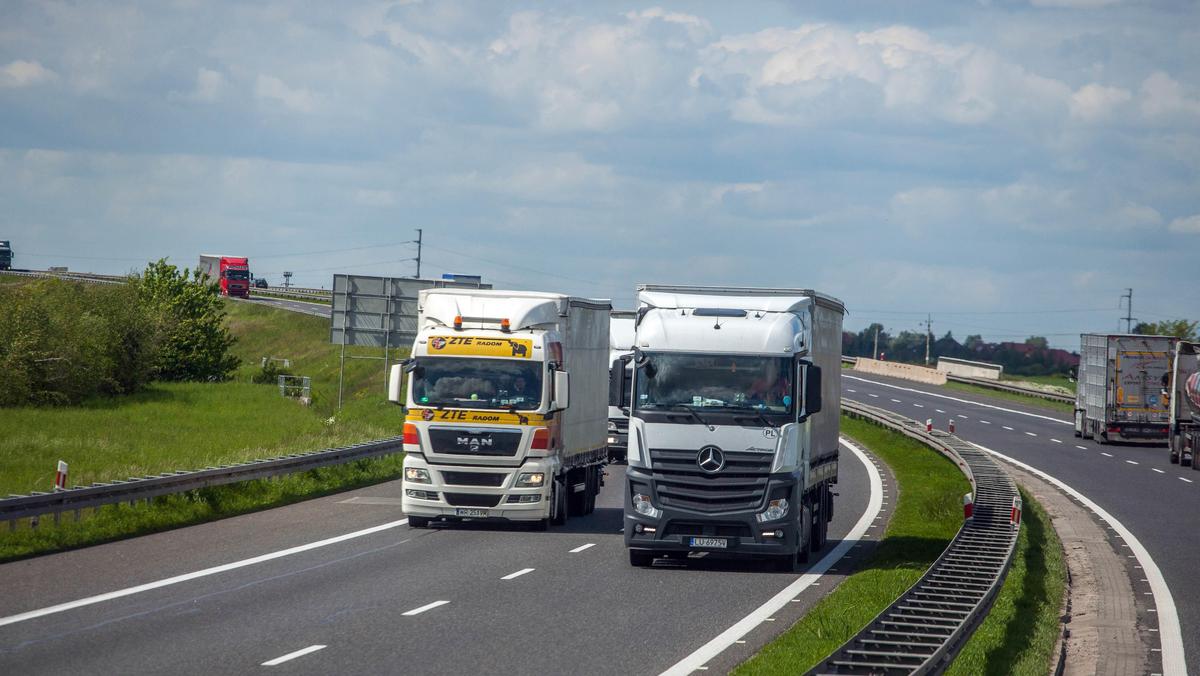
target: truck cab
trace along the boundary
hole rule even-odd
[[[0,240],[0,270],[10,270],[12,266],[13,254],[10,241],[6,240]]]
[[[681,557],[695,551],[728,552],[771,557],[791,571],[807,559],[807,552],[822,547],[833,508],[831,486],[837,481],[842,303],[808,290],[645,286],[639,287],[633,363],[627,463],[624,537],[632,566],[646,566],[658,555]]]

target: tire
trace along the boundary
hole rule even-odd
[[[600,478],[601,466],[596,465],[587,468],[587,487],[584,514],[592,514],[595,510],[598,495],[600,488]]]
[[[572,516],[580,516],[586,514],[587,490],[588,482],[586,478],[586,469],[577,469],[569,471],[566,475],[565,489],[566,493],[567,510],[567,515]],[[583,491],[575,492],[575,484],[583,483],[585,487]]]
[[[549,520],[550,525],[561,526],[566,524],[568,516],[568,499],[566,493],[566,489],[563,483],[555,481],[552,496],[553,501],[552,506],[551,516]]]
[[[429,527],[430,519],[426,517],[409,516],[408,519],[408,527],[414,529],[423,529]]]
[[[824,547],[828,528],[828,522],[824,517],[824,497],[818,497],[813,506],[811,514],[811,526],[809,546],[810,551],[815,552],[819,551]]]
[[[651,566],[654,558],[653,553],[647,550],[633,549],[628,549],[630,566],[639,567],[647,567]]]

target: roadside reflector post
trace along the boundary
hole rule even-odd
[[[932,418],[930,418],[926,420],[926,431],[931,433],[933,430],[933,423]]]
[[[64,461],[60,460],[57,464],[57,468],[55,480],[55,492],[66,489],[68,470],[68,464]]]
[[[973,519],[973,497],[972,493],[966,493],[963,498],[963,506],[964,520],[969,520]]]
[[[953,418],[952,417],[949,421],[948,428],[949,433],[954,434],[955,432],[955,422]]]
[[[1010,523],[1013,528],[1019,527],[1021,519],[1022,509],[1022,501],[1019,495],[1013,497],[1010,519]]]

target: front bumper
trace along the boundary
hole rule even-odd
[[[777,496],[785,492],[790,504],[789,513],[782,519],[760,523],[756,516],[766,508],[766,497],[762,506],[748,511],[713,513],[705,513],[665,506],[658,500],[650,470],[630,467],[626,473],[626,487],[624,499],[624,541],[627,548],[667,552],[711,551],[753,555],[793,555],[808,543],[802,542],[803,532],[799,521],[802,509],[798,493],[798,483],[793,475],[771,475],[765,496]],[[645,492],[648,485],[655,507],[662,511],[657,519],[635,512],[631,501],[632,491]],[[720,547],[693,545],[693,538],[724,540],[726,546]]]
[[[429,464],[422,456],[413,454],[405,456],[404,469],[421,468],[429,473],[431,483],[420,483],[403,479],[401,508],[406,515],[436,519],[458,520],[462,519],[481,520],[536,521],[549,517],[550,505],[549,499],[552,473],[550,465],[533,458],[516,468]],[[497,478],[499,485],[493,486],[446,482],[446,471],[458,476],[469,475],[475,477],[486,475]],[[540,488],[515,488],[514,484],[520,474],[526,472],[543,472],[546,478]],[[537,496],[537,502],[516,503],[508,501],[517,496]],[[409,491],[416,491],[433,496],[415,497]]]

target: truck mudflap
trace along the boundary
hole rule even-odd
[[[1109,441],[1149,442],[1166,442],[1169,436],[1169,425],[1165,423],[1147,423],[1110,423],[1105,429],[1106,436]]]

